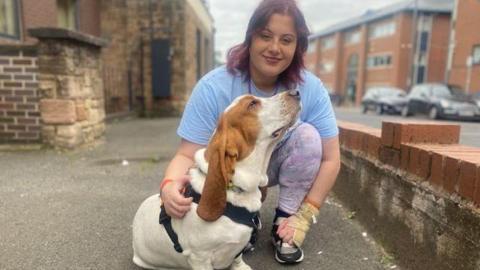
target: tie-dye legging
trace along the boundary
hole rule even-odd
[[[278,205],[279,209],[289,214],[295,213],[304,199],[314,182],[318,173],[322,157],[322,148],[320,135],[316,129],[311,125],[307,123],[302,123],[291,132],[288,137],[279,144],[273,153],[268,167],[269,187],[278,184],[280,189]]]

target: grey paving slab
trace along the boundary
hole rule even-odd
[[[178,119],[131,119],[108,124],[105,142],[95,147],[69,152],[46,150],[11,152],[0,152],[0,269],[138,269],[131,261],[132,254],[131,241],[131,222],[137,208],[143,199],[157,191],[166,163],[173,154],[179,140],[175,135]],[[284,268],[294,269],[388,269],[379,247],[367,236],[362,236],[363,230],[343,207],[331,197],[321,212],[318,224],[313,228],[305,245],[306,260],[301,264]],[[277,197],[277,190],[271,190],[262,211],[262,219],[265,227],[261,232],[256,250],[245,257],[254,269],[284,269],[274,261],[269,235],[274,205]]]

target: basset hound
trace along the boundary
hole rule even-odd
[[[259,187],[268,185],[267,169],[272,152],[287,130],[297,121],[300,109],[300,99],[298,90],[290,90],[268,98],[262,98],[246,95],[236,98],[220,117],[215,131],[206,148],[197,151],[194,156],[195,166],[189,170],[192,191],[201,195],[198,203],[193,203],[190,211],[181,219],[172,218],[169,220],[170,232],[166,230],[164,225],[159,223],[161,199],[158,194],[149,197],[139,207],[133,221],[133,262],[140,267],[148,269],[223,269],[229,267],[236,270],[251,269],[242,259],[241,252],[249,241],[253,228],[236,220],[227,215],[229,206],[247,213],[257,213],[261,206],[261,194]],[[171,235],[172,231],[176,238],[176,245]]]

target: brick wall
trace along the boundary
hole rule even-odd
[[[384,122],[381,130],[350,123],[339,122],[342,157],[342,168],[334,189],[335,195],[356,213],[355,217],[366,226],[371,235],[393,254],[402,269],[455,269],[475,270],[480,264],[480,255],[478,247],[480,243],[480,148],[459,145],[460,126],[451,124],[440,124],[436,122]]]
[[[34,47],[23,46],[17,47],[10,46],[0,48],[0,143],[13,143],[36,142],[40,141],[40,116],[38,103],[37,78],[37,53]]]

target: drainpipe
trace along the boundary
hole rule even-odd
[[[418,22],[417,24],[418,16],[418,0],[414,0],[413,16],[412,21],[412,28],[411,33],[412,31],[411,42],[411,54],[410,73],[409,84],[409,88],[413,87],[415,83],[414,81],[415,77],[416,65],[417,40],[417,35]]]

